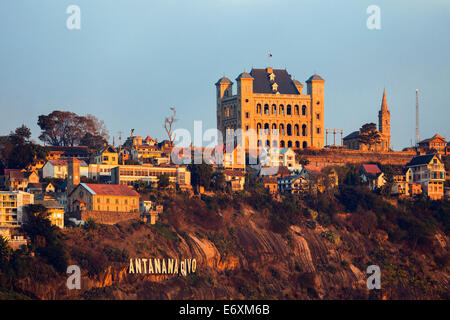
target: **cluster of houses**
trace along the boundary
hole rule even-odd
[[[191,174],[186,164],[191,163],[191,156],[198,152],[205,155],[205,148],[184,148],[173,154],[173,149],[168,141],[160,142],[149,137],[143,138],[132,134],[120,147],[106,145],[94,151],[82,146],[70,147],[48,147],[48,156],[46,161],[40,161],[25,169],[6,169],[0,177],[0,234],[14,241],[15,235],[11,235],[10,230],[21,226],[27,220],[23,208],[29,204],[40,204],[48,208],[50,223],[64,229],[64,222],[71,221],[79,225],[88,217],[100,217],[105,221],[111,221],[106,217],[116,217],[112,221],[119,221],[125,217],[141,217],[155,223],[163,207],[150,201],[144,201],[134,187],[139,182],[150,188],[157,187],[160,177],[164,175],[168,177],[170,188],[192,192]],[[221,156],[220,163],[214,167],[223,173],[225,182],[231,191],[240,191],[244,189],[247,170],[251,168],[257,172],[258,179],[271,194],[301,194],[307,192],[322,192],[339,186],[338,173],[332,168],[319,169],[313,166],[303,165],[298,162],[297,155],[291,148],[271,149],[261,149],[256,164],[250,164],[249,157],[239,146],[229,152],[222,146],[206,152],[216,157]],[[437,135],[421,143],[421,151],[404,167],[394,169],[391,193],[400,197],[411,197],[422,193],[434,200],[449,198],[449,190],[445,188],[445,181],[450,178],[446,172],[442,157],[447,151],[445,139]],[[388,176],[377,164],[365,163],[360,166],[360,177],[374,190],[382,188],[388,181]],[[176,162],[172,157],[175,153],[178,158]],[[184,157],[188,160],[183,164]]]

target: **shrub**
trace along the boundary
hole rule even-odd
[[[166,239],[170,241],[180,241],[180,240],[177,235],[177,233],[173,232],[168,224],[160,223],[162,222],[157,222],[157,223],[152,226],[152,227],[156,229],[159,234]]]
[[[330,230],[328,230],[321,233],[322,237],[326,238],[328,240],[333,243],[337,245],[339,245],[341,241],[340,238],[340,236],[338,234],[334,233]]]

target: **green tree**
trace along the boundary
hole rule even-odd
[[[90,132],[86,132],[83,137],[80,141],[80,145],[86,146],[90,148],[91,149],[95,150],[99,149],[107,143],[107,141],[104,136],[97,134],[93,134]]]
[[[12,132],[5,138],[1,139],[0,144],[0,158],[4,167],[14,169],[21,169],[26,168],[41,159],[45,160],[48,152],[42,147],[30,141],[31,133],[30,129],[23,125]]]
[[[51,225],[46,208],[41,205],[29,205],[24,207],[24,212],[28,218],[26,223],[23,227],[24,231],[29,235],[32,241],[32,247],[35,251],[58,271],[62,272],[66,271],[68,259],[64,243],[62,239],[60,230],[55,226]]]
[[[360,185],[362,182],[360,173],[358,169],[355,165],[351,164],[349,165],[347,165],[347,172],[346,172],[344,177],[343,182],[345,185]]]
[[[393,166],[386,166],[383,171],[384,175],[385,183],[382,187],[381,190],[381,194],[385,196],[390,196],[392,191],[392,187],[393,187],[395,181],[394,178],[394,171],[392,167]]]
[[[363,125],[360,129],[359,134],[359,142],[362,144],[368,145],[369,146],[369,150],[372,150],[374,145],[380,142],[381,142],[381,136],[380,132],[376,129],[376,124],[374,123],[368,123]]]
[[[214,186],[215,190],[222,191],[225,189],[226,184],[225,177],[224,173],[220,170],[213,174]]]
[[[203,162],[204,163],[198,164],[192,164],[188,165],[188,169],[191,173],[191,182],[194,187],[197,187],[202,186],[206,189],[209,189],[211,182],[212,175],[213,171],[211,165],[209,165]]]
[[[134,188],[135,186],[136,191],[141,192],[143,192],[147,186],[147,183],[146,182],[142,180],[139,180],[134,183]]]
[[[159,189],[163,189],[167,188],[170,184],[170,180],[168,175],[167,174],[163,174],[158,177],[158,187]]]

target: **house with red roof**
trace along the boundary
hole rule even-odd
[[[381,188],[386,182],[384,175],[384,174],[378,166],[379,165],[373,164],[362,164],[361,167],[360,171],[361,173],[361,177],[363,181],[368,183],[371,190],[372,189],[373,190]]]
[[[90,211],[130,213],[139,212],[139,202],[140,196],[136,191],[125,185],[80,183],[68,194],[68,211],[71,212]]]

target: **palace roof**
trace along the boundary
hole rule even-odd
[[[253,85],[253,92],[256,93],[274,94],[274,91],[272,87],[273,82],[277,84],[277,91],[281,94],[299,94],[299,93],[290,75],[286,70],[282,69],[273,69],[273,74],[275,75],[274,82],[270,80],[269,75],[266,69],[252,69],[250,75],[254,78]]]

